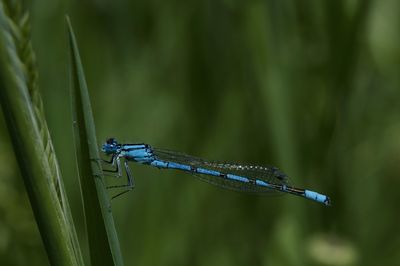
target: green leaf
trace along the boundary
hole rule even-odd
[[[63,185],[58,164],[46,122],[42,103],[37,84],[37,73],[34,55],[29,36],[28,14],[22,14],[18,3],[6,5],[8,2],[0,2],[0,100],[13,144],[15,153],[42,238],[51,264],[56,265],[84,265],[68,202]]]
[[[104,185],[104,179],[99,158],[94,121],[92,113],[88,91],[78,49],[73,31],[68,17],[66,17],[70,47],[71,61],[70,75],[71,83],[71,95],[73,119],[75,147],[79,172],[81,186],[81,190],[84,203],[84,210],[88,236],[91,261],[93,265],[123,265],[120,249],[111,209],[110,201]]]

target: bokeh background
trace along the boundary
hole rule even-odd
[[[69,14],[76,33],[91,96],[99,143],[111,135],[123,142],[144,142],[160,148],[168,148],[211,159],[277,166],[289,175],[293,184],[325,193],[331,197],[333,206],[327,207],[293,196],[266,197],[225,191],[200,182],[188,175],[172,171],[162,171],[139,165],[132,165],[136,182],[135,190],[112,203],[125,265],[398,265],[400,258],[399,204],[400,200],[400,0],[276,1],[244,1],[224,0],[184,1],[141,0],[129,1],[47,1],[27,1],[26,6],[31,15],[33,44],[40,73],[40,86],[50,128],[79,234],[84,242],[84,225],[73,146],[68,84],[68,52],[64,14]],[[23,185],[3,118],[0,114],[0,265],[44,265],[48,262]]]

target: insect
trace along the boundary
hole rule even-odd
[[[103,161],[115,167],[113,170],[103,170],[116,173],[117,178],[122,176],[121,165],[121,158],[123,158],[124,167],[128,181],[127,185],[112,186],[107,188],[126,188],[126,190],[114,196],[115,198],[133,189],[134,185],[132,173],[128,164],[129,161],[152,166],[161,169],[175,169],[189,173],[204,181],[223,188],[241,192],[265,193],[276,192],[291,194],[321,203],[325,205],[330,205],[330,197],[310,190],[297,188],[293,187],[288,184],[288,177],[276,167],[267,167],[247,165],[231,163],[224,163],[208,161],[181,153],[173,151],[154,148],[147,144],[119,144],[115,138],[108,138],[102,147],[102,152],[111,157],[110,161]]]

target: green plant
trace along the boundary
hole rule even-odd
[[[6,2],[0,2],[0,100],[19,165],[40,232],[51,264],[64,265],[84,265],[62,180],[61,175],[43,111],[42,103],[37,84],[37,73],[35,65],[35,58],[29,38],[29,26],[27,13],[22,13],[19,5]]]
[[[99,162],[99,156],[95,131],[95,127],[87,87],[78,49],[73,31],[68,17],[65,18],[68,26],[68,31],[71,59],[70,69],[71,81],[71,97],[73,118],[75,147],[79,172],[86,224],[89,243],[90,255],[93,265],[110,265],[113,263],[116,265],[123,265],[122,257],[111,211],[110,202],[105,190],[101,166]]]
[[[34,54],[29,37],[29,25],[27,13],[22,13],[20,5],[13,2],[0,2],[0,101],[5,117],[16,155],[35,216],[50,262],[54,265],[85,265],[81,252],[55,152],[51,140],[37,83],[37,71]],[[71,95],[75,144],[88,237],[91,265],[123,265],[122,258],[110,208],[110,203],[103,185],[102,171],[97,146],[94,123],[85,79],[74,35],[68,17],[67,20],[71,59]]]

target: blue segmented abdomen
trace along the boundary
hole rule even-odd
[[[273,184],[257,179],[251,179],[246,177],[217,171],[198,167],[194,167],[189,165],[173,162],[169,162],[160,160],[154,160],[149,164],[158,168],[173,169],[185,171],[194,174],[199,174],[213,177],[222,179],[226,181],[238,182],[241,183],[254,186],[253,192],[260,192],[260,187],[270,190],[293,194],[328,205],[329,203],[329,198],[326,196],[316,192],[308,190],[293,188],[284,184]],[[218,179],[214,179],[214,184],[219,185],[221,181],[217,181]],[[237,186],[229,187],[237,190]]]
[[[195,174],[200,174],[218,177],[226,178],[228,179],[246,183],[251,182],[248,178],[231,174],[226,174],[221,172],[203,168],[190,166],[190,165],[181,164],[173,162],[168,162],[159,160],[155,160],[150,163],[153,166],[160,168],[175,169],[189,172]]]
[[[223,187],[228,188],[226,183],[229,179],[229,181],[238,182],[246,184],[250,184],[251,180],[246,177],[222,172],[205,168],[199,167],[195,167],[190,165],[173,162],[164,161],[160,160],[154,160],[149,164],[158,168],[173,169],[185,171],[198,176],[201,175],[203,180],[218,186],[218,185],[222,185]],[[230,187],[236,190],[242,190],[238,185]],[[213,179],[207,178],[206,179],[207,175],[209,177],[214,177]],[[253,185],[256,185],[256,182],[254,180]],[[223,185],[224,182],[220,182],[225,180],[225,185]]]
[[[230,163],[210,162],[199,158],[168,150],[152,149],[155,160],[151,165],[161,168],[175,169],[189,172],[202,180],[217,186],[229,189],[243,192],[260,193],[266,193],[277,192],[281,191],[275,188],[280,185],[286,185],[288,180],[287,176],[280,171],[275,167],[266,167],[243,165]],[[272,182],[276,185],[271,185]]]

